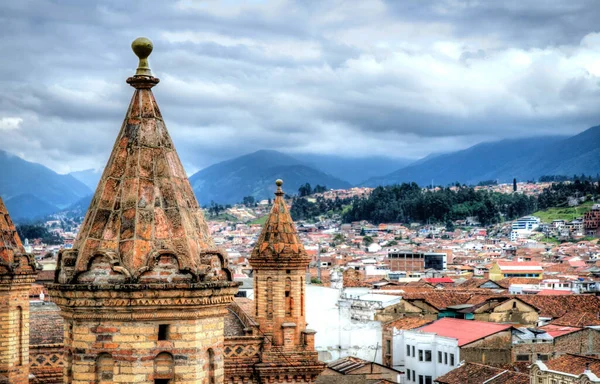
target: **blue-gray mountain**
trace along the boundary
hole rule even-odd
[[[347,182],[309,166],[305,163],[295,158],[273,150],[261,150],[256,152],[212,165],[198,172],[190,177],[191,184],[200,204],[206,205],[213,201],[220,204],[232,204],[241,202],[245,196],[252,196],[258,200],[272,198],[276,179],[284,179],[284,190],[291,195],[296,194],[300,186],[308,182],[313,186],[318,185],[324,185],[330,188],[347,188],[352,186]]]
[[[61,175],[40,164],[29,162],[7,152],[0,150],[0,195],[8,204],[8,200],[23,195],[30,195],[49,205],[61,208],[69,206],[83,197],[90,194],[91,190],[81,182],[69,175]],[[28,199],[22,199],[13,201],[23,201]]]
[[[485,180],[497,180],[501,182],[510,182],[515,178],[520,181],[533,180],[545,175],[564,175],[571,176],[575,174],[597,175],[600,171],[600,126],[596,126],[572,137],[557,136],[507,140],[479,144],[464,150],[441,155],[409,165],[385,176],[372,178],[360,184],[367,186],[389,185],[413,181],[423,186],[431,184],[446,185],[457,182],[468,184],[473,184]]]
[[[382,176],[390,173],[402,167],[409,165],[414,160],[403,158],[392,158],[381,156],[373,156],[358,158],[345,157],[334,155],[304,154],[294,154],[294,157],[304,162],[308,165],[319,170],[355,185],[367,179]]]

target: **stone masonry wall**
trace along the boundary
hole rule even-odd
[[[205,383],[223,383],[223,317],[212,317],[195,320],[128,322],[118,321],[93,322],[67,320],[65,326],[65,345],[67,346],[64,371],[65,383],[80,384],[118,383],[123,384],[144,383],[151,384],[156,379],[167,379],[180,384]],[[159,324],[169,325],[165,340],[159,340]]]
[[[0,285],[0,383],[25,384],[29,382],[29,296],[28,296],[30,284],[7,284],[3,282]]]

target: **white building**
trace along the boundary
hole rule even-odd
[[[405,370],[406,383],[432,384],[435,379],[447,373],[457,367],[460,362],[460,348],[501,332],[506,332],[510,335],[511,325],[478,321],[449,318],[444,318],[422,327],[411,330],[394,330],[392,343],[394,352],[392,364],[395,369]]]
[[[373,361],[382,364],[382,322],[374,320],[376,311],[385,307],[396,304],[401,300],[399,296],[369,294],[369,288],[347,288],[343,290],[311,285],[307,285],[306,290],[307,297],[306,304],[307,325],[316,331],[315,342],[315,348],[318,352],[320,361],[329,362],[348,356],[354,356],[369,361]]]

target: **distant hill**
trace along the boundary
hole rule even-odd
[[[598,167],[592,171],[583,161],[573,161],[571,165],[563,169],[550,166],[540,166],[543,159],[552,158],[553,163],[559,164],[563,161],[562,152],[557,149],[565,145],[568,139],[560,136],[551,136],[522,139],[511,139],[494,142],[482,143],[461,151],[443,154],[419,161],[382,177],[372,178],[361,184],[369,186],[387,185],[413,181],[423,186],[431,184],[438,185],[445,185],[456,182],[468,184],[474,184],[483,180],[497,179],[501,182],[510,182],[515,177],[519,180],[536,179],[540,176],[548,174],[579,174],[583,172],[595,175],[598,171]],[[581,160],[585,154],[581,153]]]
[[[26,221],[43,218],[45,216],[59,211],[59,208],[46,202],[31,194],[20,194],[22,195],[15,196],[5,201],[6,206],[14,222]]]
[[[87,186],[90,190],[95,191],[103,171],[102,169],[98,170],[91,169],[87,169],[87,170],[71,172],[69,174]]]
[[[324,185],[330,188],[350,188],[350,183],[320,171],[295,158],[273,150],[261,150],[256,152],[212,165],[198,172],[190,177],[190,182],[200,204],[206,205],[213,201],[222,204],[232,204],[240,202],[246,196],[253,196],[258,200],[271,198],[275,189],[274,183],[276,179],[280,178],[284,180],[284,191],[290,194],[296,194],[301,185],[308,182],[313,186],[318,185]]]
[[[70,175],[61,175],[40,164],[26,161],[17,156],[4,151],[0,151],[0,195],[6,200],[22,195],[30,195],[49,205],[62,208],[72,204],[83,197],[90,194],[91,190],[85,185]]]
[[[332,155],[306,154],[295,154],[294,157],[304,162],[308,165],[321,171],[336,177],[342,180],[345,180],[355,185],[367,179],[374,177],[383,176],[392,172],[413,162],[411,159],[399,158],[392,158],[381,156],[372,156],[360,158],[355,158]]]

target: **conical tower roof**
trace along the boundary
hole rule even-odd
[[[135,89],[132,99],[108,161],[72,250],[64,256],[63,276],[58,278],[61,283],[74,282],[76,275],[88,270],[92,259],[99,254],[106,255],[113,266],[117,266],[128,277],[139,275],[149,268],[152,259],[161,254],[170,253],[176,257],[180,269],[196,274],[201,274],[209,268],[202,255],[215,251],[208,227],[151,90],[160,81],[150,73],[147,58],[153,49],[149,39],[139,38],[131,46],[141,60],[135,76],[128,78],[127,82]]]
[[[296,268],[303,269],[307,267],[310,261],[303,245],[298,238],[296,229],[283,197],[284,193],[281,187],[283,184],[282,180],[276,180],[277,189],[273,205],[256,244],[249,261],[254,269],[262,268],[275,269],[287,269]]]
[[[0,199],[0,275],[19,273],[29,273],[35,271],[33,258],[27,255],[17,232],[14,224],[11,219],[7,209],[1,197]]]

